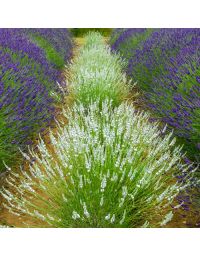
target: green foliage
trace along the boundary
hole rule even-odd
[[[6,127],[5,118],[6,117],[1,116],[3,114],[0,114],[0,159],[0,174],[2,170],[3,169],[5,168],[4,163],[4,162],[11,163],[14,157],[16,161],[16,150],[17,150],[16,146],[10,143],[10,142],[12,139],[11,134],[12,136],[12,132]]]
[[[60,69],[64,67],[65,62],[63,57],[56,51],[50,43],[41,36],[36,35],[32,34],[29,36],[31,36],[38,46],[42,48],[45,52],[47,59],[51,62],[56,66],[56,68]]]
[[[102,34],[102,35],[107,37],[110,36],[111,32],[112,32],[112,28],[72,28],[71,30],[72,34],[76,37],[81,37],[88,33],[89,32],[93,32],[91,31],[96,32],[94,31],[99,32]]]

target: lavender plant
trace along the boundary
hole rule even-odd
[[[72,64],[69,68],[70,75],[69,80],[71,92],[74,96],[75,101],[80,102],[86,106],[95,101],[99,100],[100,105],[106,99],[112,99],[113,105],[116,106],[120,104],[124,99],[128,97],[129,91],[131,86],[130,82],[127,81],[126,77],[123,73],[126,63],[116,54],[112,54],[109,47],[104,44],[103,37],[98,33],[93,33],[89,33],[86,37],[86,42],[84,46],[81,50],[79,56],[74,60]]]
[[[129,62],[128,73],[132,75],[134,80],[137,80],[141,87],[142,88],[148,91],[151,90],[151,86],[154,86],[153,79],[157,78],[162,77],[168,73],[166,69],[169,62],[171,58],[175,57],[180,51],[183,48],[190,44],[194,40],[198,41],[200,29],[155,29],[146,40],[142,41],[139,49],[136,49],[135,53]]]
[[[50,126],[55,115],[55,102],[56,104],[55,94],[60,94],[56,81],[60,81],[60,71],[56,69],[54,65],[48,61],[44,50],[34,44],[24,31],[23,29],[0,29],[0,96],[0,122],[1,130],[0,134],[1,146],[2,148],[0,154],[0,172],[5,169],[3,162],[4,161],[8,164],[15,162],[19,155],[19,146],[22,150],[26,149],[27,145],[32,143],[32,140],[38,132],[42,132],[46,127]]]
[[[116,29],[116,31],[114,30],[112,35],[110,39],[110,43],[112,46],[112,51],[120,51],[120,54],[123,58],[128,59],[133,57],[134,51],[139,49],[141,42],[142,42],[148,38],[153,31],[153,29],[137,28],[131,28],[127,29]]]
[[[129,62],[127,70],[128,75],[133,79],[144,92],[146,103],[154,112],[159,119],[168,124],[168,127],[174,128],[174,134],[176,134],[180,142],[185,144],[185,149],[193,160],[199,162],[199,143],[200,139],[199,134],[199,86],[199,47],[200,29],[153,29],[149,35],[141,40],[139,44],[131,43],[137,38],[135,29],[130,29],[123,32],[112,45],[113,50],[119,50]],[[148,34],[146,31],[141,34]]]
[[[24,29],[23,32],[27,33],[32,40],[36,42],[39,46],[45,50],[45,53],[48,60],[53,63],[56,67],[57,68],[63,68],[66,63],[68,62],[72,55],[72,51],[71,50],[73,43],[70,33],[67,29],[59,29],[49,28],[43,29],[37,28],[35,29]]]
[[[49,149],[41,138],[38,147],[38,154],[31,150],[28,155],[24,154],[27,160],[31,161],[28,173],[23,171],[16,184],[17,173],[11,173],[7,180],[8,184],[12,187],[12,192],[3,187],[2,194],[6,201],[3,205],[18,216],[29,216],[37,227],[45,226],[58,227],[154,227],[164,226],[171,220],[173,213],[170,206],[178,193],[190,185],[193,173],[188,171],[188,167],[181,162],[182,155],[180,147],[174,147],[175,139],[171,139],[172,133],[161,138],[157,123],[150,124],[148,113],[137,113],[131,104],[123,103],[114,109],[111,101],[105,100],[102,108],[99,112],[99,101],[89,105],[87,109],[81,104],[75,104],[72,110],[63,111],[68,123],[63,127],[58,124],[58,131],[56,135],[51,132],[50,137],[53,148]],[[185,175],[178,182],[175,176],[180,170]]]
[[[178,55],[170,60],[168,66],[169,74],[155,81],[159,82],[161,86],[154,87],[152,92],[147,95],[151,101],[151,108],[159,115],[162,120],[166,122],[175,129],[174,133],[178,136],[180,141],[184,142],[187,146],[187,149],[196,161],[200,162],[199,154],[200,128],[199,124],[200,116],[200,88],[198,78],[200,73],[199,66],[199,44],[195,41],[181,50]],[[162,102],[162,109],[160,106]]]

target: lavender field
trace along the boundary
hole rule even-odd
[[[200,228],[200,67],[200,29],[166,28],[142,28],[88,29],[28,28],[4,29],[0,28],[0,227],[111,228]]]

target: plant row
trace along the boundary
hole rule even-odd
[[[64,66],[70,59],[72,52],[72,47],[73,43],[68,29],[0,29],[0,172],[5,171],[4,162],[8,165],[12,165],[16,160],[20,158],[19,152],[19,148],[24,151],[28,145],[32,144],[34,139],[39,132],[42,133],[46,127],[50,126],[55,115],[55,104],[57,100],[61,100],[62,94],[57,83],[60,83],[63,87],[61,74]]]
[[[128,62],[126,70],[128,76],[137,82],[138,86],[144,93],[145,100],[148,106],[154,113],[156,118],[168,124],[168,128],[173,129],[175,134],[180,142],[185,144],[184,148],[188,153],[188,157],[195,161],[199,162],[200,148],[200,71],[199,67],[200,55],[200,29],[146,29],[141,28],[137,29],[114,29],[110,42],[112,50],[119,52]]]
[[[38,146],[38,154],[31,149],[25,156],[30,163],[29,172],[24,172],[20,175],[13,173],[7,178],[7,182],[12,189],[3,188],[2,194],[6,201],[3,205],[14,214],[20,217],[24,215],[29,216],[37,227],[45,226],[58,227],[146,227],[165,226],[173,217],[172,204],[175,209],[181,205],[174,202],[175,197],[193,184],[193,171],[188,171],[189,166],[182,163],[182,155],[180,147],[176,147],[172,134],[164,135],[165,130],[160,131],[157,123],[150,123],[150,117],[148,113],[137,113],[132,104],[127,101],[130,85],[123,73],[124,63],[117,54],[112,54],[110,48],[105,45],[100,34],[91,32],[86,38],[85,45],[81,48],[78,56],[72,63],[68,70],[69,78],[69,89],[74,102],[72,107],[63,110],[66,121],[57,124],[58,133],[50,132],[51,146],[40,139]]]

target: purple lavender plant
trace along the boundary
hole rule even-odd
[[[66,64],[70,59],[72,54],[72,53],[71,49],[73,44],[73,42],[71,38],[71,35],[68,29],[62,28],[56,28],[58,29],[51,28],[47,28],[43,29],[39,28],[36,28],[32,29],[26,29],[26,32],[30,35],[42,37],[51,44],[51,45],[56,51],[65,61]]]
[[[200,67],[200,29],[152,29],[151,33],[137,44],[131,42],[131,36],[133,42],[136,35],[134,32],[122,31],[120,36],[116,37],[115,42],[112,42],[112,48],[120,52],[124,58],[128,60],[128,64],[127,73],[133,80],[138,82],[138,85],[144,93],[144,98],[147,105],[154,113],[154,119],[159,119],[168,125],[168,129],[173,129],[178,141],[183,145],[188,157],[196,163],[200,163]],[[182,204],[182,209],[185,211],[191,210],[191,202],[195,214],[198,219],[191,223],[192,218],[189,221],[192,226],[199,226],[199,215],[200,202],[199,195],[200,187],[196,186],[189,190],[190,199],[182,193],[184,200],[178,201]],[[187,158],[186,165],[192,162]],[[199,171],[197,171],[196,178],[199,178]],[[177,178],[182,179],[182,173]]]
[[[16,158],[19,151],[19,146],[23,150],[27,149],[27,145],[31,144],[33,138],[51,124],[56,112],[55,107],[56,100],[52,96],[52,92],[60,93],[56,82],[61,80],[61,70],[57,70],[54,64],[50,62],[46,56],[46,51],[33,42],[26,29],[0,29],[0,131],[0,145],[1,149],[0,156],[0,171],[3,171],[3,159],[7,164],[11,164]],[[69,45],[67,46],[70,52],[67,57],[70,57],[72,48],[71,39],[67,37],[69,40]],[[59,38],[54,38],[54,40],[59,40]],[[56,37],[57,33],[53,35]]]
[[[200,29],[153,29],[148,33],[143,31],[147,36],[140,40],[138,44],[131,43],[131,36],[135,40],[136,34],[133,29],[131,35],[131,29],[124,30],[116,41],[112,44],[112,48],[121,52],[124,57],[128,60],[128,64],[127,73],[133,80],[138,82],[138,84],[144,92],[147,104],[162,121],[168,123],[169,127],[172,127],[180,142],[186,143],[185,148],[193,159],[199,161],[199,150],[198,145],[200,141],[200,128],[199,124],[200,116],[200,78],[199,65]],[[123,53],[129,51],[129,55]]]

